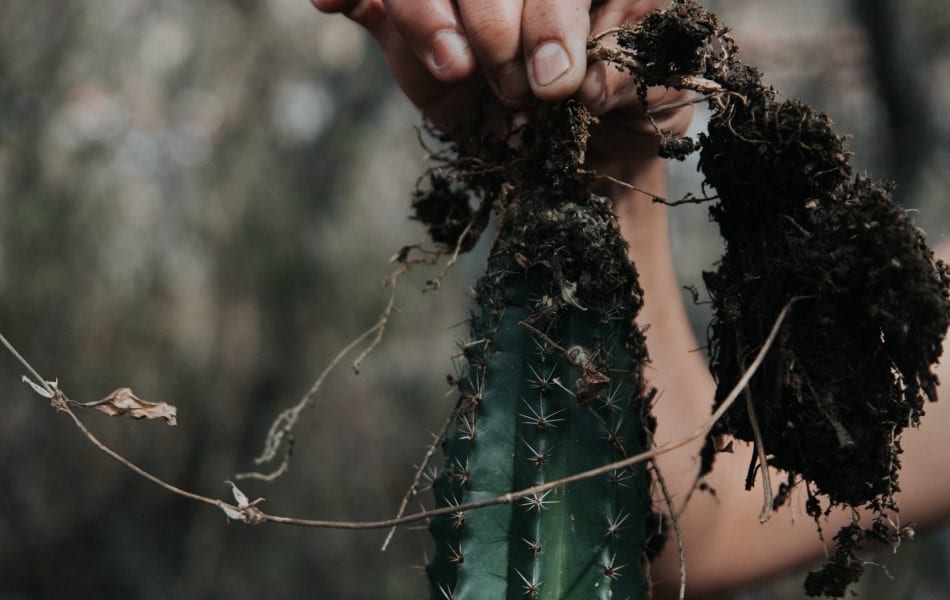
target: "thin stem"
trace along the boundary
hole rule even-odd
[[[413,497],[418,493],[419,483],[432,457],[447,433],[458,412],[458,406],[449,415],[441,427],[440,434],[436,436],[433,442],[427,446],[425,455],[417,468],[410,486],[402,498],[396,517],[399,518],[403,516],[410,500]],[[397,527],[393,526],[388,533],[380,549],[381,552],[385,552],[394,535]]]
[[[254,459],[255,464],[263,464],[273,460],[282,441],[291,433],[304,409],[312,404],[313,400],[328,376],[352,350],[372,334],[377,332],[384,321],[380,319],[376,324],[364,331],[338,352],[331,362],[325,367],[311,387],[295,405],[281,412],[272,424],[265,441],[265,448],[261,455]],[[251,473],[241,473],[242,478],[262,478],[266,480],[273,480],[275,474],[284,470],[282,466],[270,474],[262,475],[258,477]],[[391,294],[389,307],[394,300]]]
[[[461,254],[461,250],[466,237],[471,230],[479,215],[475,214],[469,221],[457,239],[454,250],[451,256],[444,266],[442,270],[438,276],[428,282],[427,289],[434,290],[441,288],[442,283],[447,273],[457,262]]]
[[[653,116],[664,112],[703,102],[720,95],[725,92],[723,91],[715,91],[681,101],[672,103],[665,104],[650,108],[645,111],[648,116]]]
[[[551,482],[534,486],[482,501],[445,507],[398,518],[381,521],[348,522],[342,521],[311,520],[265,515],[266,519],[273,522],[302,526],[348,529],[371,529],[398,526],[442,515],[511,503],[521,498],[542,493],[643,462],[684,446],[707,435],[715,424],[729,410],[761,365],[768,351],[773,344],[787,315],[794,303],[804,297],[793,297],[780,311],[767,338],[752,362],[737,383],[710,418],[694,430],[691,434],[684,438],[622,460]]]
[[[83,423],[68,405],[60,392],[59,396],[62,397],[63,403],[56,403],[56,408],[70,417],[74,423],[94,446],[130,470],[169,491],[184,497],[220,508],[224,505],[239,512],[241,508],[222,501],[185,490],[168,483],[131,462],[101,442]]]
[[[308,527],[357,530],[388,528],[418,522],[442,515],[511,503],[524,497],[538,495],[582,481],[635,465],[682,447],[705,436],[733,404],[757,371],[774,342],[791,307],[800,297],[793,297],[783,308],[776,319],[768,336],[754,359],[735,386],[709,419],[684,438],[624,459],[551,482],[534,486],[482,501],[445,507],[390,519],[375,521],[348,521],[307,519],[267,514],[255,508],[262,498],[249,503],[243,502],[238,506],[217,499],[186,491],[168,483],[134,464],[98,440],[72,411],[62,390],[54,389],[52,401],[55,408],[68,414],[76,425],[97,448],[130,470],[172,493],[222,509],[229,516],[250,524],[265,522]],[[41,381],[46,381],[6,342],[7,347]]]
[[[766,523],[773,513],[773,504],[774,500],[773,496],[767,459],[763,438],[754,407],[749,389],[745,389],[745,397],[747,410],[754,437],[754,444],[760,467],[761,478],[763,487],[763,504],[759,519],[762,524]]]
[[[687,575],[686,568],[685,544],[678,517],[671,494],[668,488],[666,481],[655,460],[650,461],[653,472],[656,477],[661,489],[665,503],[670,514],[670,518],[677,542],[679,560],[680,582],[678,600],[684,600],[686,592],[686,579]]]
[[[55,391],[52,386],[49,385],[43,377],[39,375],[35,369],[31,365],[1,333],[0,336],[0,340],[7,349],[28,371],[39,385],[52,396],[55,395]]]
[[[351,367],[355,373],[359,374],[359,368],[363,361],[381,342],[387,325],[395,304],[397,276],[389,280],[391,291],[387,305],[376,324],[368,331],[375,331],[376,335],[370,343],[357,357],[353,362]]]

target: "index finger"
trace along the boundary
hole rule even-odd
[[[382,0],[385,6],[392,23],[423,64],[425,64],[433,76],[444,82],[456,82],[471,77],[477,66],[476,61],[463,28],[456,4],[450,0]]]
[[[537,97],[543,100],[560,100],[572,96],[581,85],[587,66],[587,41],[590,31],[590,16],[591,0],[526,0],[523,11],[522,28],[524,51],[528,64],[527,73],[532,90]]]

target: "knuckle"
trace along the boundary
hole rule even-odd
[[[505,43],[506,38],[517,38],[517,25],[500,18],[491,16],[484,16],[486,17],[474,20],[466,24],[466,30],[471,37],[481,40]]]
[[[504,14],[510,11],[484,10],[466,11],[464,22],[465,33],[483,60],[495,64],[507,62],[514,58],[520,51],[520,44],[521,25],[516,15]]]

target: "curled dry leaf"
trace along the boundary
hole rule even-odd
[[[254,506],[265,499],[261,498],[250,501],[244,493],[231,481],[224,482],[231,486],[233,495],[238,506],[237,510],[233,507],[221,502],[219,506],[229,519],[238,520],[248,524],[258,524],[265,521],[265,515]]]
[[[244,521],[244,516],[240,511],[236,510],[228,505],[223,503],[219,505],[222,510],[229,519],[240,521]]]
[[[226,481],[225,483],[231,486],[233,496],[239,507],[244,508],[250,505],[249,499],[247,497],[238,487],[236,484],[231,481]]]
[[[137,397],[130,388],[119,388],[100,400],[82,404],[82,406],[96,409],[110,416],[129,416],[136,419],[146,418],[151,419],[164,419],[168,425],[173,426],[177,425],[177,408],[164,402],[154,403],[145,401]]]
[[[53,399],[54,395],[48,389],[57,390],[57,381],[49,381],[45,382],[46,386],[39,385],[27,376],[23,375],[21,378],[22,382],[26,383],[32,388],[34,392],[43,397],[49,399]]]

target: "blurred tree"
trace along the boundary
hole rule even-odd
[[[362,163],[378,112],[393,101],[380,59],[366,52],[364,36],[321,18],[307,4],[286,1],[209,3],[127,1],[70,6],[55,1],[7,4],[0,13],[0,318],[4,333],[77,398],[94,399],[121,385],[132,385],[141,395],[177,403],[182,415],[180,432],[89,419],[105,438],[145,466],[181,484],[214,494],[225,491],[220,483],[257,452],[270,418],[305,389],[321,364],[379,309],[381,294],[349,295],[376,284],[379,273],[356,274],[366,285],[347,285],[338,270],[349,254],[366,256],[360,238],[333,249],[314,237],[329,219],[346,219],[351,209],[339,210]],[[316,582],[332,596],[371,594],[380,584],[355,575],[358,554],[372,551],[379,539],[366,536],[333,546],[287,531],[273,536],[225,526],[221,515],[167,496],[85,448],[80,437],[22,390],[17,370],[1,369],[9,406],[0,427],[0,596],[101,598],[256,597],[277,586],[289,597],[302,597]],[[349,471],[364,470],[361,455],[331,456],[321,474],[340,483],[318,490],[324,510],[344,513],[351,498],[337,491]],[[372,487],[392,492],[353,505],[352,514],[393,510],[407,477],[408,458]],[[312,510],[313,479],[288,479],[276,497],[292,497],[300,512]],[[395,247],[383,247],[362,261],[379,270]],[[342,413],[330,423],[352,420],[351,433],[361,419]],[[352,326],[317,334],[328,321]],[[420,448],[426,426],[419,424],[413,433]],[[304,443],[297,474],[310,462]],[[339,425],[329,447],[348,432]],[[402,574],[407,562],[392,557]]]
[[[923,172],[929,168],[937,147],[939,136],[932,110],[930,88],[926,83],[929,78],[923,57],[924,48],[913,40],[908,27],[909,15],[905,4],[887,0],[852,0],[852,9],[864,29],[871,55],[871,64],[876,91],[885,110],[886,120],[884,127],[887,163],[885,170],[904,190],[901,194],[904,204],[910,207],[917,204]]]

